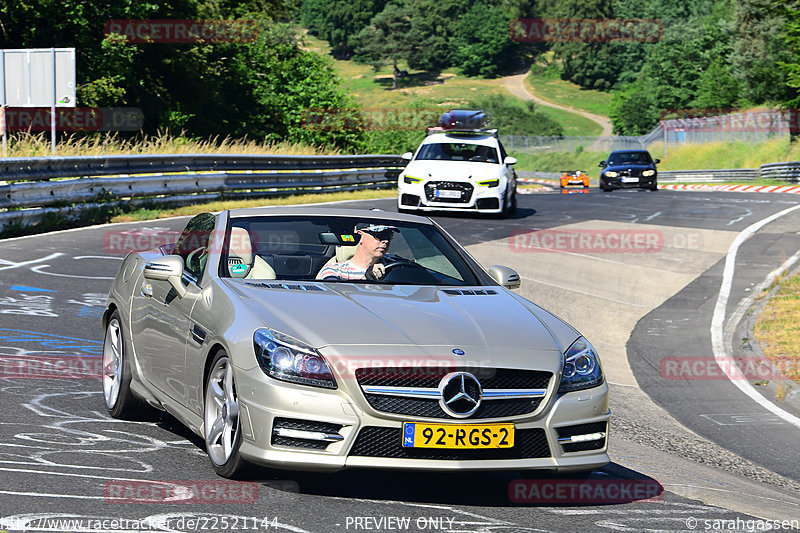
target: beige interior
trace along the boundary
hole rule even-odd
[[[249,233],[244,228],[234,227],[231,233],[228,268],[231,277],[243,277],[230,271],[233,262],[229,259],[239,259],[250,268],[244,277],[244,279],[276,279],[276,274],[273,268],[261,257],[253,253],[252,241]]]

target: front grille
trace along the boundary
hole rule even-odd
[[[337,434],[342,427],[341,425],[296,419],[276,418],[273,423],[273,429],[289,429]],[[331,442],[280,436],[272,432],[271,443],[272,445],[296,447],[310,449],[324,450]]]
[[[388,413],[430,418],[445,418],[450,419],[454,418],[443,410],[439,404],[438,400],[420,399],[378,395],[368,395],[368,401],[373,408],[379,411]],[[522,415],[536,411],[542,399],[529,399],[483,401],[477,411],[468,418],[480,419],[485,418],[497,418]]]
[[[418,368],[400,367],[398,368],[379,368],[357,369],[355,375],[360,386],[410,387],[419,388],[437,388],[442,378],[450,372],[470,372],[478,379],[483,389],[546,389],[552,376],[551,372],[541,371],[483,368]],[[451,419],[455,418],[441,408],[437,399],[411,398],[373,394],[365,394],[365,398],[372,408],[381,412],[418,417]],[[497,418],[524,415],[534,412],[545,398],[523,399],[483,400],[478,410],[467,418]]]
[[[556,428],[557,433],[559,438],[571,437],[577,435],[581,435],[601,432],[606,434],[607,430],[607,422],[597,422],[593,423],[583,424]],[[606,438],[584,442],[561,444],[563,450],[568,453],[582,451],[601,449],[605,446]]]
[[[440,182],[428,182],[425,186],[425,194],[428,202],[465,203],[469,203],[471,199],[474,188],[472,184],[463,182]],[[435,192],[437,190],[456,190],[461,191],[461,198],[435,198]]]
[[[370,427],[364,427],[359,433],[349,455],[356,456],[413,459],[448,460],[506,460],[550,457],[550,451],[544,430],[540,428],[520,430],[515,431],[515,444],[513,448],[499,449],[467,450],[416,448],[406,448],[402,446],[402,428]]]

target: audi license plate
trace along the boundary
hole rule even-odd
[[[445,190],[437,189],[435,192],[435,198],[441,198],[460,199],[463,193],[459,190]]]
[[[515,428],[513,424],[488,424],[484,425],[464,424],[436,424],[405,422],[403,428],[403,447],[430,448],[470,449],[509,448],[514,447],[514,432]]]
[[[637,177],[622,177],[621,180],[624,183],[637,183],[639,182],[639,178]]]

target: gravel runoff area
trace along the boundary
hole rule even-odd
[[[640,388],[610,384],[610,407],[612,412],[610,428],[610,446],[613,450],[613,439],[620,438],[653,448],[738,475],[775,486],[800,492],[800,483],[773,472],[733,453],[715,443],[700,436],[681,425],[663,409],[656,405]]]

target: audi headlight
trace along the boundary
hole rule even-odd
[[[607,171],[609,172],[605,172],[605,176],[608,177],[614,178],[618,176],[618,172],[612,171]]]
[[[581,337],[575,341],[565,353],[565,360],[559,392],[562,393],[591,388],[603,383],[603,375],[598,356],[595,350],[585,338]]]
[[[412,184],[417,183],[423,181],[422,178],[413,177],[413,176],[406,175],[405,177],[404,175],[404,182],[408,184]]]
[[[651,169],[649,170],[645,170],[642,172],[642,176],[647,177],[655,175],[656,171]]]
[[[326,361],[316,350],[293,338],[275,331],[264,328],[255,331],[253,341],[255,354],[261,368],[269,376],[279,380],[307,385],[332,389],[337,388],[336,382]]]
[[[493,179],[489,180],[477,181],[478,185],[488,187],[497,187],[499,184],[499,179]]]

